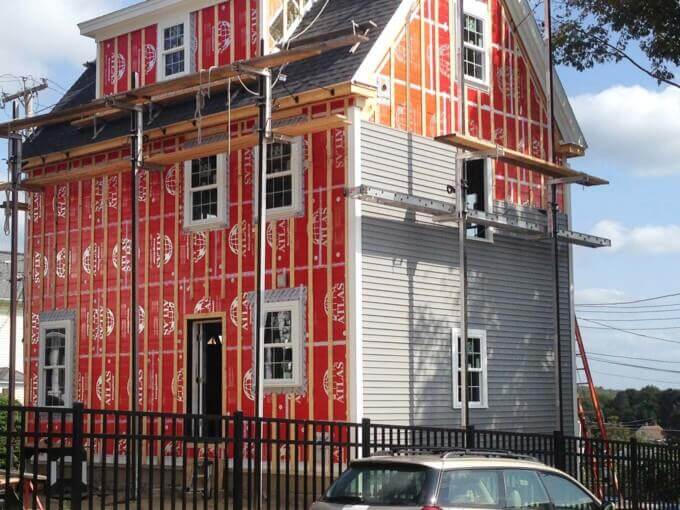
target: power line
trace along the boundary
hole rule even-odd
[[[661,309],[649,310],[638,310],[631,307],[630,309],[626,308],[622,309],[621,308],[614,310],[603,310],[599,309],[591,310],[580,310],[580,312],[584,312],[590,314],[650,314],[661,313],[676,312],[680,312],[680,307],[676,308]],[[651,308],[658,308],[656,305]],[[653,318],[649,319],[653,321]]]
[[[680,296],[680,292],[676,292],[678,293],[674,293],[636,300],[618,302],[600,303],[580,303],[574,306],[615,306],[633,304],[645,302],[654,301],[667,298],[672,297]]]
[[[680,386],[679,381],[668,381],[643,378],[632,376],[605,372],[595,371],[592,372],[598,375],[603,375],[621,378],[626,379],[639,380],[644,382],[663,383],[661,384],[675,385],[676,387]]]
[[[661,331],[676,330],[680,330],[680,326],[674,326],[672,327],[665,327],[643,328],[629,328],[626,330],[627,332],[642,331]],[[581,326],[581,329],[602,330],[611,329],[613,328],[607,325],[603,327],[585,326]],[[579,320],[585,320],[584,318]]]
[[[651,370],[657,372],[669,373],[676,374],[680,374],[680,370],[673,370],[634,364],[626,363],[591,357],[589,361],[602,363],[640,369]]]
[[[680,361],[673,361],[665,360],[650,358],[645,358],[628,356],[620,355],[599,353],[590,351],[586,351],[588,355],[593,355],[598,356],[619,358],[626,359],[642,361],[649,361],[663,363],[676,364],[680,364]]]
[[[661,321],[675,321],[680,320],[680,317],[661,317],[657,318],[644,318],[622,319],[595,318],[595,320],[605,320],[608,322],[638,322]],[[580,317],[576,317],[580,320],[588,320],[592,318]]]
[[[677,344],[680,344],[680,341],[671,339],[638,333],[634,331],[628,329],[624,329],[613,326],[608,325],[604,323],[597,321],[591,319],[587,321],[605,327],[596,329],[608,329],[625,333],[644,338]],[[581,326],[589,328],[591,328],[587,326]]]
[[[658,303],[651,305],[645,305],[623,306],[604,304],[595,304],[591,306],[598,308],[597,309],[598,312],[601,308],[605,309],[610,308],[617,310],[629,311],[631,310],[658,309],[670,307],[680,307],[680,302],[675,302],[673,303]],[[587,308],[592,305],[585,304],[579,304],[575,307],[583,308]],[[591,310],[594,312],[596,310]]]

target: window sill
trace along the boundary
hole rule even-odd
[[[226,220],[218,220],[220,221],[215,221],[185,225],[183,227],[184,232],[200,232],[218,230],[230,227],[229,224]]]
[[[470,403],[469,402],[468,408],[471,409],[487,409],[489,408],[488,404]],[[461,410],[463,405],[459,404],[454,404],[453,409],[457,410]]]
[[[493,232],[488,232],[486,237],[481,237],[467,236],[466,240],[471,241],[479,242],[481,243],[494,244],[494,237]]]
[[[276,209],[267,209],[265,217],[267,222],[272,221],[285,220],[296,217],[300,217],[304,214],[304,210],[300,207],[291,207]]]
[[[303,394],[305,389],[302,384],[294,381],[288,381],[279,383],[273,382],[266,382],[265,380],[264,385],[264,394]]]
[[[490,91],[490,84],[486,81],[477,80],[477,79],[466,76],[465,79],[465,85],[473,88],[482,92],[489,93]]]

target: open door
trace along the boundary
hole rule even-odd
[[[188,407],[192,414],[201,416],[192,420],[192,433],[202,437],[216,437],[220,431],[220,422],[218,418],[222,413],[223,390],[222,385],[222,357],[223,341],[222,322],[218,320],[207,320],[205,321],[193,321],[190,325],[191,340],[189,354],[191,370]]]

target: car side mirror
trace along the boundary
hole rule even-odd
[[[616,505],[612,502],[603,502],[601,505],[601,510],[616,510]]]

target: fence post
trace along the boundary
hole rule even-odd
[[[472,449],[476,448],[475,433],[475,429],[474,425],[469,425],[466,429],[466,436],[465,445],[466,449]]]
[[[369,418],[362,418],[362,427],[361,431],[362,435],[361,441],[362,453],[362,458],[370,457],[371,453],[370,435],[371,423]]]
[[[629,442],[630,448],[630,475],[631,497],[632,506],[633,510],[638,510],[640,502],[640,492],[638,472],[639,466],[639,455],[638,442],[636,437],[632,437]]]
[[[234,415],[234,426],[233,430],[234,434],[233,475],[233,506],[234,510],[241,510],[243,507],[243,447],[244,443],[243,438],[243,411],[237,411]],[[225,498],[228,496],[225,493]]]
[[[566,469],[565,454],[566,450],[565,445],[565,439],[564,435],[562,431],[558,430],[554,432],[554,459],[555,467],[563,471]]]
[[[72,452],[71,494],[71,508],[74,510],[80,510],[82,502],[82,469],[84,440],[83,411],[84,407],[82,402],[73,402],[73,419]]]

